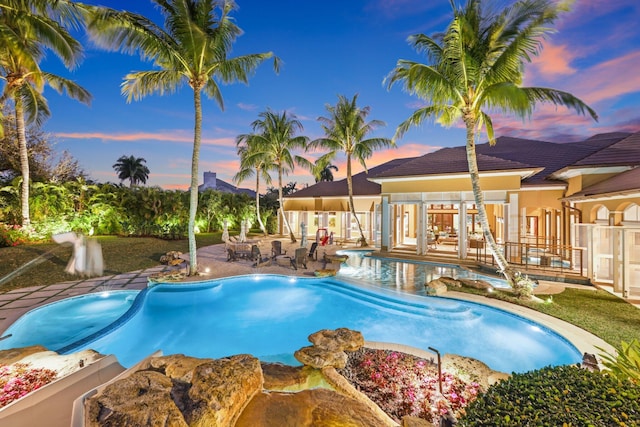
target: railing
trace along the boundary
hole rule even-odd
[[[557,272],[567,272],[584,275],[583,264],[583,257],[584,249],[565,245],[542,245],[526,243],[515,243],[508,242],[497,245],[501,248],[508,263],[512,265],[522,266],[526,269]],[[468,253],[470,257],[487,264],[496,265],[494,258],[488,249],[485,244],[484,247],[471,248]]]

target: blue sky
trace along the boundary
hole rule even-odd
[[[339,93],[348,97],[359,94],[359,105],[371,107],[369,118],[385,121],[387,126],[376,131],[377,136],[392,137],[399,123],[406,119],[422,101],[403,92],[399,85],[387,90],[382,81],[399,59],[426,60],[414,52],[406,42],[408,36],[418,33],[433,34],[444,29],[452,17],[448,0],[273,0],[237,0],[239,9],[232,15],[244,33],[235,43],[232,55],[272,51],[284,62],[280,74],[274,73],[271,63],[263,63],[246,86],[240,83],[221,86],[226,108],[222,112],[213,100],[203,99],[203,143],[200,158],[200,181],[204,171],[216,172],[219,178],[231,182],[239,166],[235,145],[236,135],[251,132],[250,123],[268,108],[294,113],[304,126],[304,134],[312,139],[322,136],[317,118],[326,114],[325,105],[336,103]],[[43,65],[44,69],[71,78],[91,92],[94,97],[90,107],[47,90],[52,116],[45,124],[45,130],[52,135],[57,151],[68,150],[93,180],[118,182],[112,166],[121,155],[144,157],[151,172],[147,184],[170,189],[185,189],[189,187],[193,136],[193,93],[187,86],[174,95],[152,96],[128,104],[119,91],[124,74],[134,70],[146,70],[153,67],[134,56],[102,51],[91,45],[86,36],[79,35],[86,47],[85,58],[79,67],[69,73],[52,57]],[[640,131],[640,5],[637,0],[578,0],[556,25],[558,32],[545,41],[541,54],[526,67],[525,84],[566,90],[581,98],[598,112],[599,122],[550,106],[541,106],[527,123],[513,117],[493,117],[497,134],[552,141],[574,141],[605,131]],[[393,158],[417,156],[445,147],[464,145],[464,131],[459,127],[448,129],[429,124],[408,132],[398,143],[398,147],[377,153],[367,164],[375,166]],[[151,2],[146,0],[94,0],[86,2],[136,12],[161,19]],[[314,181],[306,170],[297,169],[284,180],[297,182],[299,188]],[[337,158],[336,180],[346,177],[345,159]],[[252,187],[254,182],[245,182],[243,186]]]

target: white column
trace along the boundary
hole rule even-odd
[[[390,211],[389,196],[382,196],[381,215],[381,251],[385,252],[389,251],[390,247],[390,224],[391,218]]]
[[[466,259],[467,255],[467,208],[466,201],[461,200],[459,204],[458,215],[458,253],[459,259]]]

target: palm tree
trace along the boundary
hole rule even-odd
[[[255,191],[256,193],[256,214],[260,228],[264,236],[268,234],[266,228],[263,223],[260,213],[260,178],[262,177],[266,184],[270,185],[272,181],[269,173],[271,169],[274,169],[274,165],[270,162],[266,153],[259,148],[260,139],[254,138],[249,134],[238,135],[236,140],[237,150],[240,157],[240,171],[233,177],[234,182],[239,183],[255,175],[256,183]]]
[[[380,126],[385,126],[384,122],[378,120],[366,121],[370,111],[370,107],[357,107],[357,94],[350,100],[340,94],[336,106],[326,105],[330,117],[320,117],[319,120],[325,133],[325,137],[314,140],[308,146],[313,147],[322,147],[330,150],[328,154],[324,157],[327,162],[339,152],[346,154],[347,181],[350,211],[358,226],[360,234],[359,242],[363,247],[368,245],[359,220],[356,214],[353,200],[352,159],[357,160],[366,171],[366,160],[370,158],[376,149],[395,146],[394,142],[390,139],[377,137],[364,139],[367,135]]]
[[[187,83],[193,92],[195,118],[190,191],[190,210],[188,228],[190,261],[189,275],[197,275],[195,224],[198,201],[198,169],[201,140],[202,118],[201,92],[215,100],[220,108],[225,109],[218,81],[229,83],[237,81],[247,83],[249,77],[264,60],[273,56],[271,52],[228,58],[232,45],[242,32],[229,15],[236,7],[232,0],[153,0],[165,18],[164,27],[160,27],[150,20],[140,15],[101,8],[94,10],[88,24],[88,29],[99,44],[109,49],[133,53],[138,51],[143,59],[151,59],[159,69],[126,74],[122,90],[128,101],[137,100],[154,93],[162,94],[175,92],[182,84]],[[275,58],[274,67],[277,72],[279,60]]]
[[[145,165],[147,159],[141,158],[137,158],[132,155],[130,156],[122,155],[112,167],[118,173],[118,178],[122,181],[128,179],[130,183],[129,188],[140,183],[146,184],[150,172],[149,168]]]
[[[339,169],[337,166],[326,160],[323,156],[317,160],[312,166],[312,172],[314,176],[316,183],[321,182],[333,182],[334,178],[332,170],[337,172]]]
[[[295,134],[303,130],[302,124],[295,116],[285,111],[279,114],[269,109],[259,114],[260,118],[254,121],[251,125],[254,132],[244,138],[250,138],[256,149],[246,159],[248,164],[255,164],[256,158],[272,165],[278,172],[278,186],[279,210],[283,223],[289,231],[291,242],[297,242],[283,209],[283,176],[294,170],[294,164],[304,162],[303,158],[292,153],[296,149],[306,149],[308,137]]]
[[[26,127],[30,122],[40,126],[50,115],[47,102],[42,93],[46,84],[59,93],[65,92],[68,96],[88,104],[92,96],[85,89],[68,79],[41,70],[40,65],[47,51],[53,52],[68,69],[75,68],[82,56],[83,50],[81,45],[62,24],[75,28],[79,26],[81,11],[77,5],[63,0],[55,2],[36,0],[1,0],[0,5],[0,30],[2,34],[0,41],[0,78],[6,82],[0,100],[0,106],[8,100],[13,101],[14,107],[22,177],[21,194],[21,204],[22,226],[29,227],[31,222],[29,210],[29,192],[30,176],[26,135]]]
[[[405,121],[398,126],[395,138],[401,137],[410,127],[419,125],[426,120],[433,120],[445,126],[452,126],[461,118],[465,126],[467,159],[474,197],[485,240],[505,278],[518,290],[517,273],[511,270],[504,256],[499,249],[489,228],[483,194],[480,187],[475,145],[479,132],[484,126],[490,143],[495,144],[493,124],[488,112],[514,113],[523,119],[529,117],[538,101],[570,107],[580,114],[588,114],[597,121],[596,113],[583,102],[569,93],[549,88],[533,87],[522,87],[524,64],[540,51],[543,36],[553,31],[552,25],[561,13],[567,11],[566,4],[545,0],[520,0],[496,14],[485,14],[481,0],[468,0],[465,6],[457,10],[452,2],[454,17],[444,33],[431,37],[421,34],[410,36],[409,42],[417,52],[425,53],[430,62],[426,64],[400,59],[395,68],[386,79],[389,89],[395,82],[402,82],[405,90],[427,101],[431,104],[418,109]]]

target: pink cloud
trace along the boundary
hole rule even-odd
[[[584,93],[584,100],[590,103],[595,103],[614,98],[623,95],[640,91],[640,75],[637,71],[640,64],[640,51],[637,50],[626,55],[604,62],[598,64],[585,70],[573,81],[574,93]]]
[[[536,57],[534,57],[527,71],[533,70],[536,75],[540,75],[549,80],[554,80],[559,76],[574,74],[577,70],[569,65],[575,57],[575,53],[570,50],[567,45],[555,45],[547,40],[542,42],[542,52]]]
[[[54,132],[55,137],[70,139],[99,139],[103,141],[108,141],[127,142],[136,141],[140,142],[147,141],[161,141],[170,142],[193,143],[193,135],[182,131],[169,131],[156,133],[147,132],[117,133],[114,134],[102,132]],[[230,137],[218,138],[210,138],[204,137],[201,144],[211,145],[235,147],[235,139]]]

